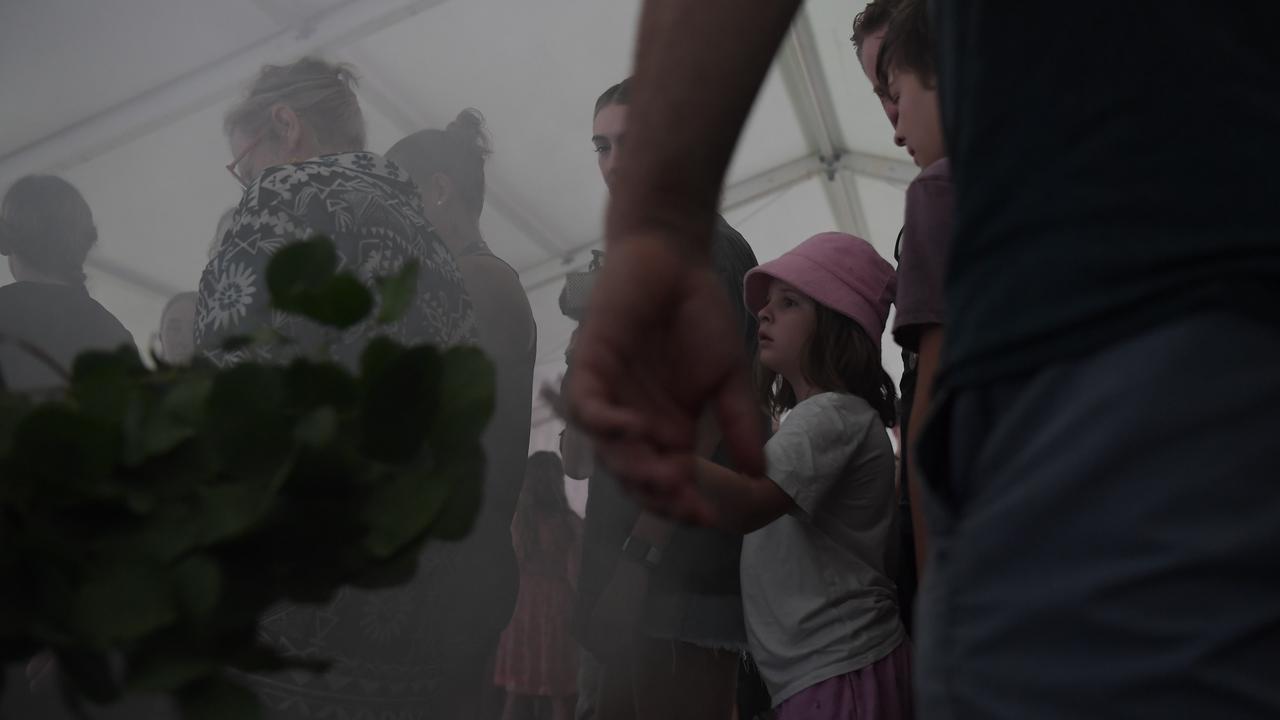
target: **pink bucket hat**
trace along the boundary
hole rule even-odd
[[[867,334],[878,349],[896,289],[896,275],[894,269],[867,241],[847,233],[827,232],[813,236],[780,257],[753,269],[745,275],[744,296],[748,308],[754,315],[765,305],[768,287],[772,278],[789,283],[819,303],[855,321]]]

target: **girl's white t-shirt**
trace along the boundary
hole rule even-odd
[[[868,403],[855,395],[825,392],[798,403],[766,446],[767,476],[794,500],[795,510],[745,537],[741,555],[742,595],[750,649],[776,705],[801,690],[832,677],[868,666],[892,652],[906,639],[898,611],[896,588],[887,571],[897,554],[895,466],[893,449],[882,421]]]

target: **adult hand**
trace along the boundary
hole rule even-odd
[[[568,389],[569,416],[593,439],[598,455],[647,510],[680,520],[708,524],[714,521],[714,510],[695,488],[694,464],[697,429],[704,407],[711,405],[737,468],[746,474],[763,474],[762,440],[758,406],[751,393],[748,365],[743,353],[738,323],[732,318],[723,287],[707,267],[707,262],[668,237],[652,233],[620,238],[609,247],[609,255],[591,299],[591,310],[575,349],[573,378]]]

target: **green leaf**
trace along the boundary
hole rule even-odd
[[[119,496],[124,490],[113,478],[112,471],[120,450],[120,442],[117,429],[77,414],[72,408],[59,404],[44,404],[29,413],[14,431],[12,452],[8,466],[6,481],[15,484],[7,489],[11,492],[29,491],[58,505]]]
[[[387,277],[378,278],[376,282],[381,301],[381,307],[376,320],[380,324],[388,324],[399,320],[410,307],[416,294],[419,263],[412,259],[403,264],[398,273]]]
[[[284,381],[288,404],[305,411],[329,406],[340,412],[354,408],[359,399],[360,389],[358,381],[342,366],[329,362],[315,362],[301,357],[290,363],[285,370]]]
[[[303,314],[319,323],[343,329],[353,326],[368,317],[374,306],[373,296],[365,286],[352,275],[344,273],[336,277],[315,293],[314,298],[303,310]]]
[[[495,401],[495,371],[493,365],[480,349],[471,347],[455,347],[445,352],[440,363],[439,375],[440,397],[434,412],[434,421],[431,425],[433,448],[442,449],[455,443],[473,441],[482,434],[492,415]]]
[[[254,337],[247,335],[236,335],[226,338],[221,345],[221,349],[225,352],[230,353],[250,347],[254,344]]]
[[[102,653],[73,648],[60,648],[55,651],[59,670],[79,693],[97,703],[107,703],[118,699],[120,695],[120,687],[106,655]]]
[[[247,689],[223,677],[213,677],[193,683],[182,689],[178,695],[179,707],[183,720],[258,720],[263,717],[263,710],[255,695]]]
[[[186,373],[177,377],[163,392],[161,397],[137,395],[125,419],[126,440],[125,463],[134,467],[149,458],[167,453],[183,442],[196,436],[203,421],[205,405],[213,385],[213,379],[210,375]]]
[[[171,692],[204,678],[214,675],[222,669],[216,660],[190,653],[167,653],[165,654],[143,654],[131,664],[125,685],[126,690],[130,692]]]
[[[471,531],[483,501],[485,456],[482,447],[477,443],[473,443],[452,453],[446,466],[439,469],[445,481],[451,490],[446,503],[440,511],[437,520],[429,529],[433,537],[448,540],[456,540],[466,537]]]
[[[93,351],[80,354],[74,361],[70,394],[86,415],[109,422],[120,422],[124,416],[137,387],[133,379],[144,373],[145,369],[135,349],[123,348],[113,352]]]
[[[266,278],[273,305],[288,310],[296,300],[321,287],[334,276],[338,263],[338,257],[331,241],[321,237],[288,244],[273,255],[268,264]]]
[[[7,456],[11,449],[14,431],[32,408],[32,404],[25,397],[0,391],[0,457]]]
[[[303,417],[294,430],[294,437],[302,444],[314,448],[322,448],[332,441],[338,426],[338,417],[333,408],[326,406],[315,410]]]
[[[201,499],[199,544],[206,546],[236,538],[250,531],[262,521],[268,513],[284,476],[282,471],[274,482],[264,483],[255,479],[241,483],[202,488],[199,494]]]
[[[375,589],[399,587],[409,583],[415,576],[423,546],[423,542],[411,542],[395,554],[382,560],[370,570],[361,574],[350,582],[351,586],[366,589]]]
[[[205,555],[194,555],[185,559],[174,568],[173,575],[176,596],[180,606],[186,613],[201,618],[207,617],[217,605],[223,587],[221,566],[212,557]]]
[[[292,447],[291,435],[293,420],[283,408],[284,393],[281,368],[245,363],[218,374],[214,380],[206,411],[206,426],[223,467],[236,476],[265,478],[275,475],[287,460]]]
[[[384,360],[376,373],[367,378],[367,390],[364,404],[361,410],[362,432],[362,449],[372,459],[392,463],[409,461],[418,454],[427,439],[431,421],[436,415],[440,360],[439,354],[434,348],[423,346],[409,349]]]
[[[331,242],[323,237],[289,244],[273,256],[267,267],[267,282],[273,305],[283,311],[302,315],[322,324],[339,328],[347,328],[366,318],[372,310],[373,298],[368,289],[350,273],[334,274],[339,261]]]
[[[410,473],[406,472],[392,477],[372,496],[364,507],[360,518],[371,527],[363,546],[376,557],[387,558],[401,550],[407,543],[423,534],[432,523],[450,495],[452,489],[447,479],[427,472]]]
[[[71,624],[95,646],[105,648],[117,643],[130,641],[170,624],[177,618],[177,610],[170,584],[164,573],[155,566],[125,563],[95,569],[94,574],[80,586],[72,603]]]
[[[360,362],[360,369],[366,385],[369,385],[385,371],[392,361],[406,351],[406,347],[385,336],[380,335],[372,339],[366,346],[362,354]]]
[[[201,543],[201,529],[196,511],[185,500],[157,505],[147,512],[140,525],[117,534],[104,534],[98,538],[97,549],[107,555],[137,560],[146,559],[156,562],[167,562],[189,551]]]

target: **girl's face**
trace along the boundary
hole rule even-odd
[[[940,112],[936,88],[927,87],[916,73],[895,69],[889,73],[889,98],[897,107],[896,135],[902,139],[917,166],[924,168],[945,157],[945,152],[940,117]]]
[[[765,305],[758,311],[759,360],[763,366],[781,375],[798,391],[804,383],[804,359],[810,339],[816,324],[816,312],[813,300],[788,283],[773,278],[767,292]]]

